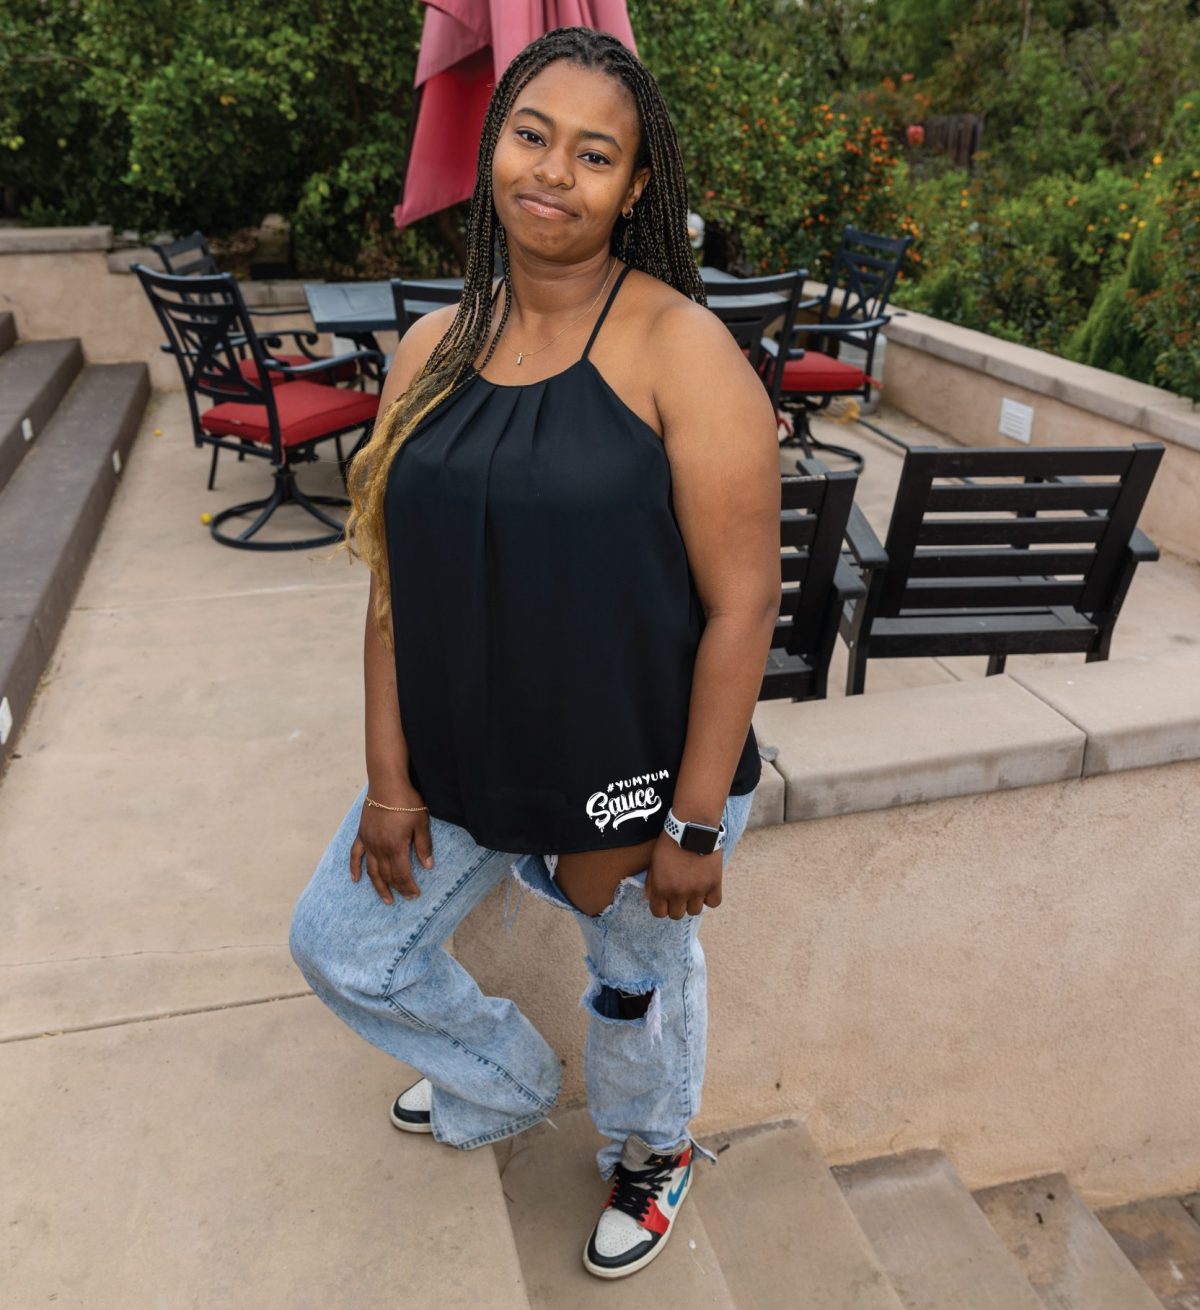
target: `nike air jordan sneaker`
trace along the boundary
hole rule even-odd
[[[431,1134],[431,1099],[432,1087],[427,1078],[422,1078],[399,1094],[391,1109],[390,1115],[392,1123],[402,1131]]]
[[[693,1147],[690,1142],[676,1154],[656,1153],[636,1134],[628,1137],[613,1175],[609,1197],[584,1249],[583,1262],[586,1270],[599,1277],[613,1279],[632,1274],[653,1260],[663,1249],[691,1183],[693,1168]]]

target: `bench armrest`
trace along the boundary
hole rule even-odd
[[[1159,550],[1150,538],[1140,529],[1135,527],[1129,543],[1129,548],[1132,558],[1139,562],[1146,562],[1158,560],[1160,556]]]
[[[861,576],[852,569],[843,556],[839,556],[833,579],[833,587],[837,594],[837,604],[840,609],[848,601],[861,599],[867,595],[867,588]]]
[[[887,564],[887,555],[885,549],[858,505],[854,502],[851,506],[845,535],[845,539],[859,566],[866,571],[885,568]]]

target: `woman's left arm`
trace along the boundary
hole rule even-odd
[[[724,324],[704,307],[686,301],[664,310],[656,336],[656,397],[672,476],[674,509],[707,620],[695,662],[684,751],[671,805],[678,819],[718,826],[756,705],[780,605],[780,477],[776,421],[766,390]],[[665,904],[670,917],[699,912],[701,902],[720,904],[721,851],[706,857],[682,850],[664,833],[655,850],[646,890],[656,915]]]

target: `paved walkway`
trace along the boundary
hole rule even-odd
[[[252,555],[217,546],[199,514],[266,493],[266,466],[223,454],[216,492],[205,490],[208,456],[192,446],[183,395],[156,394],[59,645],[0,790],[2,955],[0,1099],[5,1155],[0,1301],[9,1306],[320,1306],[376,1304],[372,1290],[387,1287],[410,1300],[428,1270],[441,1270],[436,1306],[502,1304],[499,1289],[472,1281],[515,1269],[507,1226],[497,1224],[489,1152],[455,1153],[452,1166],[402,1151],[386,1108],[409,1074],[342,1027],[308,992],[286,949],[293,903],[363,779],[361,645],[367,590],[366,569],[309,552]],[[1140,571],[1115,638],[1114,657],[1200,644],[1200,567],[1168,557]],[[882,531],[900,459],[896,450],[863,429],[829,425],[829,438],[860,446],[869,456],[859,502]],[[983,674],[982,660],[873,662],[869,690]],[[310,490],[338,490],[336,468],[327,460],[300,470]],[[884,412],[875,421],[911,440],[917,433],[904,417]],[[846,661],[841,650],[830,684],[839,695]]]

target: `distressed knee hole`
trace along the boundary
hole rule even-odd
[[[589,957],[587,961],[591,979],[579,1001],[602,1021],[633,1027],[644,1027],[653,1042],[661,1037],[661,988],[656,980],[648,979],[626,982],[602,978],[596,972]]]
[[[597,1012],[607,1017],[627,1020],[640,1018],[645,1015],[653,996],[653,992],[631,995],[603,983],[593,1003]]]

